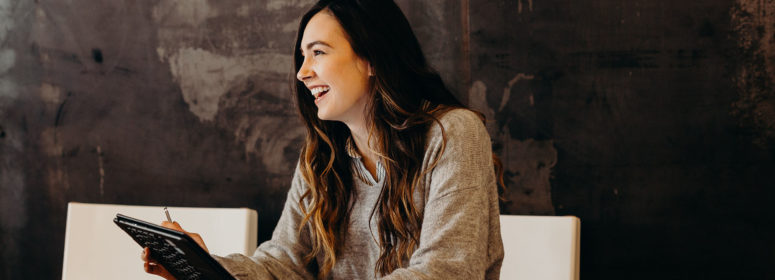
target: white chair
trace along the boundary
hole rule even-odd
[[[501,270],[501,279],[559,280],[579,280],[580,226],[580,220],[573,216],[536,216],[500,215],[502,237],[504,248],[504,258]]]
[[[113,219],[117,213],[155,223],[167,220],[162,207],[100,204],[91,204],[71,202],[68,205],[62,280],[101,279],[161,279],[144,272],[141,257],[142,248],[117,226],[113,223]],[[257,246],[257,214],[255,210],[244,208],[195,208],[169,207],[168,209],[173,220],[178,222],[187,231],[200,233],[211,253],[221,255],[236,253],[251,255]]]

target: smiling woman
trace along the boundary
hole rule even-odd
[[[215,258],[238,279],[366,279],[371,278],[400,279],[498,279],[503,253],[500,230],[496,171],[502,179],[499,161],[493,156],[490,141],[481,115],[465,108],[449,91],[438,74],[430,67],[408,22],[396,4],[389,0],[325,0],[317,3],[302,17],[294,51],[296,75],[295,92],[299,113],[308,132],[281,217],[271,240],[261,244],[252,257],[236,254]],[[147,265],[152,273],[170,277],[160,266]]]

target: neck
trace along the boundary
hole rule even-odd
[[[373,139],[369,139],[369,133],[368,129],[365,124],[365,121],[358,123],[346,123],[349,128],[354,142],[358,151],[362,158],[362,161],[365,166],[372,175],[372,176],[376,176],[376,156],[369,148],[369,143],[374,143]]]
[[[362,157],[370,159],[374,157],[370,151],[368,147],[369,147],[369,143],[374,143],[369,141],[369,134],[368,129],[364,123],[352,124],[346,124],[350,130],[353,139],[356,145],[358,150]]]

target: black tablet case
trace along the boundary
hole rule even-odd
[[[150,253],[155,260],[166,268],[173,268],[175,264],[162,257],[164,254],[152,246],[152,242],[166,242],[174,247],[179,254],[175,254],[185,260],[201,275],[192,279],[236,280],[226,270],[189,236],[182,232],[170,229],[120,214],[117,214],[113,221],[142,247],[147,247],[151,248]],[[186,274],[182,274],[173,269],[166,269],[179,280],[189,279]],[[156,238],[148,238],[149,234]]]

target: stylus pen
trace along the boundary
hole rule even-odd
[[[173,222],[169,213],[166,206],[165,208],[164,206],[164,210],[167,220],[169,220],[167,221],[171,223]]]

